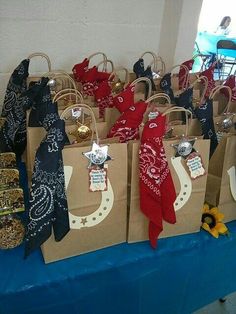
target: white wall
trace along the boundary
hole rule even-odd
[[[192,54],[197,33],[198,23],[199,18],[202,4],[202,0],[183,0],[183,2],[180,21],[179,22],[178,32],[175,51],[174,58],[174,64],[178,64],[185,60],[192,58]]]
[[[183,43],[178,25],[182,21],[181,14],[186,14],[185,6],[189,7],[189,3],[201,3],[201,0],[99,0],[53,0],[0,0],[0,40],[1,44],[0,55],[0,104],[2,103],[3,97],[8,79],[10,74],[19,62],[33,52],[39,51],[47,53],[51,59],[53,68],[71,71],[74,64],[79,62],[85,57],[97,51],[103,51],[114,61],[115,65],[122,65],[132,69],[132,65],[143,52],[149,50],[160,53],[169,65],[183,52],[179,48],[174,59],[176,42],[178,48],[181,41],[183,47],[187,47],[190,54],[188,37],[193,26],[191,21]],[[32,60],[30,68],[31,72],[40,71],[46,71],[45,63],[40,60]],[[188,20],[193,19],[193,13]],[[169,41],[162,36],[167,36]],[[170,18],[168,23],[166,17]]]

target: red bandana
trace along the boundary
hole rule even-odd
[[[119,111],[121,113],[125,112],[130,106],[134,105],[134,96],[135,86],[128,85],[127,88],[120,93],[118,95],[114,96],[113,101],[114,105]]]
[[[79,82],[80,82],[84,74],[88,69],[89,61],[87,58],[85,58],[82,63],[81,63],[74,65],[73,69],[71,70],[73,71],[74,79]]]
[[[189,74],[187,72],[186,74],[185,68],[184,70],[181,66],[179,72],[179,88],[181,91],[184,87],[188,87],[189,85],[189,81],[187,85],[186,83],[187,77],[185,77]],[[188,60],[182,63],[182,65],[188,66],[187,67],[189,71],[193,69],[192,68],[194,61],[195,60],[192,59]]]
[[[82,82],[83,94],[90,96],[94,96],[94,93],[98,86],[97,81],[97,77],[98,71],[96,66],[93,66],[93,67],[89,69],[86,71],[81,79]]]
[[[176,198],[176,192],[170,172],[162,141],[165,130],[165,116],[160,115],[153,119],[149,120],[144,127],[141,140],[141,144],[139,154],[140,186],[140,207],[142,211],[149,219],[149,235],[150,243],[153,248],[156,248],[157,244],[157,239],[163,228],[162,219],[172,224],[176,223],[176,218],[173,204]]]
[[[108,138],[115,137],[119,137],[121,143],[126,142],[130,140],[134,140],[139,139],[139,126],[143,120],[143,116],[147,108],[147,103],[146,103],[142,101],[136,103],[132,106],[131,106],[124,112],[121,115],[114,125],[111,129],[108,135]]]
[[[99,117],[102,118],[104,117],[105,109],[106,108],[113,107],[113,98],[111,94],[111,87],[108,81],[105,81],[101,82],[97,89],[94,92],[96,102],[99,108]]]
[[[205,97],[208,97],[210,94],[212,90],[215,86],[214,75],[214,70],[215,66],[214,64],[211,66],[206,70],[200,73],[200,77],[202,76],[206,76],[208,80],[208,86],[206,92]]]
[[[231,101],[236,101],[236,84],[235,75],[230,75],[224,83],[223,85],[226,86],[230,87],[232,91],[232,96]],[[228,91],[225,90],[227,89],[222,89],[221,91],[227,98],[228,96]]]

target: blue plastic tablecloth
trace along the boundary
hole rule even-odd
[[[223,35],[219,35],[206,32],[198,32],[197,36],[196,41],[199,47],[201,53],[208,54],[216,54],[217,52],[217,42],[220,40],[230,40],[236,43],[236,38]],[[230,57],[236,58],[236,50],[227,50],[221,49],[220,52],[223,55]]]
[[[230,237],[222,236],[217,240],[203,231],[197,233],[160,240],[157,250],[151,249],[148,242],[132,244],[122,244],[58,262],[45,265],[40,251],[36,251],[27,259],[23,260],[23,247],[19,247],[13,250],[0,251],[1,270],[0,277],[0,314],[7,314],[105,314],[149,314],[153,313],[164,314],[188,314],[205,305],[236,290],[236,222],[228,223],[231,233]]]

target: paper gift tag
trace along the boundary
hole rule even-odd
[[[11,189],[0,191],[0,216],[3,215],[10,214],[18,212],[21,212],[25,210],[24,201],[23,190],[19,188],[17,189]]]
[[[9,152],[7,153],[0,153],[0,168],[16,168],[16,157],[14,153]]]
[[[19,171],[16,169],[0,169],[0,190],[10,189],[11,188],[15,188],[19,187]]]
[[[93,192],[98,191],[107,191],[107,169],[105,168],[95,167],[91,167],[89,170],[89,190]]]
[[[82,110],[81,108],[77,107],[78,108],[73,108],[71,111],[72,117],[79,118],[81,116]]]
[[[203,165],[201,156],[198,153],[194,152],[193,151],[186,159],[186,163],[190,172],[190,177],[193,179],[195,179],[205,174],[205,169]]]

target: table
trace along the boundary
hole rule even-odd
[[[217,240],[204,231],[197,233],[159,240],[159,244],[156,250],[151,249],[147,241],[133,244],[122,244],[58,262],[45,265],[40,251],[36,251],[27,259],[23,260],[23,246],[7,251],[0,251],[1,270],[0,277],[0,314],[7,314],[103,314],[148,314],[152,313],[165,314],[190,314],[195,310],[236,290],[236,222],[227,224],[231,232],[231,237],[222,236]]]
[[[236,38],[223,35],[218,35],[213,33],[203,32],[198,32],[196,39],[196,43],[197,43],[201,53],[206,54],[216,54],[217,52],[217,42],[220,40],[230,40],[236,43]],[[229,57],[236,58],[236,51],[234,50],[227,50],[221,49],[220,52],[221,54]]]

